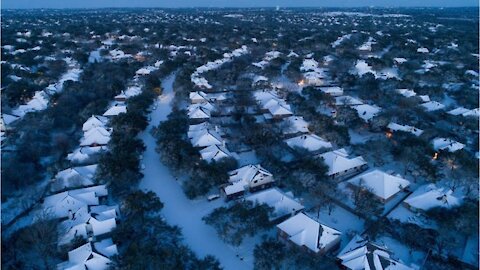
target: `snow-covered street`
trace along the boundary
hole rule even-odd
[[[154,191],[164,204],[162,213],[166,220],[169,224],[179,226],[182,230],[185,242],[198,256],[203,257],[207,255],[214,255],[225,269],[249,269],[253,268],[253,260],[250,253],[247,257],[243,253],[247,252],[251,253],[252,247],[246,247],[245,242],[240,248],[235,248],[224,243],[217,235],[216,231],[202,221],[202,217],[206,215],[215,208],[223,204],[221,199],[211,202],[204,200],[193,201],[188,199],[174,176],[170,172],[168,168],[161,163],[159,154],[155,151],[156,145],[155,140],[150,133],[151,129],[166,119],[171,110],[171,102],[174,96],[172,87],[175,77],[175,73],[166,78],[162,83],[163,93],[156,102],[156,107],[150,115],[151,120],[147,129],[138,136],[144,141],[146,148],[144,155],[143,164],[145,165],[144,176],[140,184],[140,188],[145,191],[150,190]]]

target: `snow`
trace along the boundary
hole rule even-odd
[[[458,142],[451,139],[443,138],[436,138],[432,140],[433,147],[436,151],[439,150],[447,150],[450,152],[454,152],[462,149],[466,146],[463,144]]]
[[[388,124],[387,128],[388,128],[393,131],[401,131],[410,133],[418,137],[419,136],[423,133],[423,130],[416,128],[412,126],[406,125],[402,125],[392,122]]]
[[[416,94],[413,90],[407,89],[396,89],[396,92],[406,97],[411,97],[416,96]]]
[[[69,260],[65,262],[58,264],[57,267],[58,270],[77,270],[81,269],[98,270],[104,270],[108,269],[111,261],[107,258],[93,251],[92,247],[90,242],[68,252],[68,256]]]
[[[347,182],[358,187],[365,187],[369,189],[372,193],[382,199],[387,200],[411,184],[409,181],[400,177],[391,175],[381,171],[377,169],[367,172],[355,177]]]
[[[276,219],[287,215],[291,215],[296,213],[304,208],[301,204],[292,197],[288,196],[277,188],[272,188],[254,194],[247,197],[246,196],[246,200],[251,201],[257,204],[266,204],[274,209],[272,219]]]
[[[341,238],[341,233],[334,229],[320,223],[314,220],[303,213],[300,213],[277,225],[278,229],[284,232],[289,236],[289,240],[300,246],[304,246],[316,253],[325,248],[326,251],[337,243],[339,243]],[[319,238],[320,226],[322,230],[322,233]]]
[[[374,75],[376,78],[376,73],[377,72],[373,71],[372,67],[368,65],[365,60],[357,60],[355,67],[354,74],[356,74],[361,77],[365,74],[370,73]]]
[[[332,48],[335,48],[340,45],[346,40],[351,38],[352,35],[350,34],[346,34],[340,37],[338,37],[338,39],[331,44]]]
[[[419,53],[429,53],[429,50],[427,48],[421,47],[422,48],[418,48],[417,51]]]
[[[329,176],[332,175],[356,168],[360,168],[368,163],[361,157],[348,158],[348,154],[344,148],[336,150],[324,153],[318,156],[323,158],[324,162],[329,168],[328,173]]]
[[[381,108],[375,105],[364,104],[360,105],[352,106],[352,108],[356,110],[359,117],[363,119],[363,120],[367,122],[374,117],[380,112]]]
[[[170,102],[173,98],[172,86],[175,76],[171,76],[162,82],[162,88],[165,91],[159,99],[157,108],[150,115],[152,120],[146,130],[139,135],[146,145],[146,149],[143,161],[147,168],[143,171],[144,177],[140,183],[140,187],[145,190],[151,190],[156,193],[164,204],[162,214],[170,224],[179,226],[182,230],[184,240],[193,251],[201,257],[208,255],[214,255],[225,269],[253,269],[253,263],[252,252],[254,243],[248,246],[249,243],[245,243],[237,249],[224,243],[219,237],[214,229],[203,222],[202,217],[206,215],[216,206],[223,203],[220,199],[213,202],[199,201],[191,201],[185,195],[181,187],[167,167],[160,162],[159,154],[155,151],[156,145],[155,139],[150,134],[150,129],[166,119],[171,110]],[[240,254],[246,258],[241,260],[238,252],[244,253],[245,248],[245,254]]]
[[[420,105],[425,108],[426,111],[433,111],[440,110],[445,108],[445,105],[442,104],[436,101],[429,101],[424,103]]]
[[[415,192],[410,195],[404,202],[408,205],[414,209],[418,209],[426,211],[432,208],[438,207],[442,207],[449,208],[460,205],[462,199],[453,193],[452,191],[445,188],[438,187],[433,184],[429,184],[418,188]]]
[[[310,151],[316,151],[322,148],[331,148],[333,145],[329,142],[318,136],[314,134],[304,134],[306,135],[302,135],[288,139],[284,140],[291,148],[298,147],[303,148]]]

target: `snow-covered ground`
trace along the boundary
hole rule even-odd
[[[182,230],[185,243],[198,255],[202,257],[208,255],[214,255],[225,269],[253,269],[253,247],[256,241],[250,241],[247,239],[240,247],[236,248],[225,244],[218,236],[214,228],[207,225],[202,221],[203,217],[208,214],[217,207],[221,206],[225,203],[221,199],[211,202],[204,200],[191,201],[185,195],[180,185],[167,167],[161,163],[159,154],[155,151],[156,145],[155,139],[150,134],[151,128],[158,125],[162,121],[166,120],[167,116],[171,111],[171,102],[174,96],[172,85],[176,76],[172,75],[163,81],[162,86],[164,92],[158,99],[156,108],[151,114],[151,121],[148,128],[138,136],[144,141],[146,148],[143,161],[145,166],[144,177],[140,184],[140,189],[154,191],[164,204],[162,213],[169,224],[179,226]]]

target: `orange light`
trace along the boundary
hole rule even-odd
[[[390,139],[393,135],[392,132],[386,132],[386,137]]]
[[[304,86],[305,83],[303,79],[299,81],[298,84],[300,86]]]
[[[436,152],[433,157],[433,158],[435,161],[438,157],[438,153]]]

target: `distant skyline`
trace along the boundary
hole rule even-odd
[[[153,7],[176,8],[203,7],[273,7],[277,6],[282,7],[365,7],[369,6],[382,7],[470,7],[472,6],[477,7],[479,3],[478,0],[400,0],[396,1],[388,0],[295,0],[242,0],[238,1],[228,0],[81,0],[39,0],[35,1],[29,0],[3,0],[1,4],[4,9],[54,8],[105,8],[112,7],[116,8],[127,7]]]

